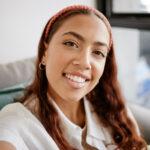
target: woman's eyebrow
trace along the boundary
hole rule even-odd
[[[66,31],[63,35],[63,36],[67,35],[71,35],[78,39],[79,39],[79,40],[84,42],[85,40],[85,38],[81,35],[75,32],[71,31],[67,32]],[[108,45],[106,43],[99,41],[95,41],[93,44],[97,46],[104,46],[108,48]]]
[[[107,48],[108,48],[108,45],[107,44],[103,42],[98,41],[93,43],[95,44],[93,45],[98,46],[103,46]]]
[[[85,41],[84,37],[77,33],[72,31],[70,31],[65,33],[64,32],[63,36],[66,35],[71,35],[80,40],[81,41]]]

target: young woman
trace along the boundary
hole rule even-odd
[[[113,150],[117,149],[124,150],[139,150],[146,149],[146,145],[139,132],[137,125],[125,104],[124,98],[121,94],[117,78],[117,69],[115,60],[112,36],[111,28],[109,23],[103,14],[92,8],[85,6],[80,6],[78,5],[65,8],[52,17],[47,23],[40,40],[36,68],[36,73],[34,81],[27,89],[26,93],[21,102],[7,105],[0,113],[0,147],[4,150],[58,150]]]

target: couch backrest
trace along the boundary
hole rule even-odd
[[[23,91],[26,86],[31,82],[32,82],[35,72],[35,58],[29,58],[27,59],[21,60],[13,62],[6,64],[0,64],[0,109],[5,105],[11,102],[16,98],[22,95],[23,95]]]

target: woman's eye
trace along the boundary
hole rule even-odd
[[[71,41],[67,41],[63,43],[63,44],[67,46],[72,47],[78,48],[78,46],[75,42]]]
[[[96,50],[92,52],[99,57],[104,57],[102,58],[106,57],[104,53],[99,50]]]

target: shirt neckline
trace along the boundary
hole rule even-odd
[[[93,111],[93,108],[91,104],[87,99],[85,96],[83,99],[84,103],[86,118],[86,123],[84,129],[83,129],[79,126],[70,121],[61,110],[54,100],[52,98],[52,103],[58,112],[61,117],[60,117],[62,121],[61,122],[64,127],[65,125],[64,129],[67,125],[67,134],[71,136],[73,136],[69,133],[76,133],[73,135],[74,137],[78,135],[78,137],[81,141],[83,131],[84,131],[86,127],[87,129],[86,142],[90,145],[96,147],[105,149],[104,143],[103,142],[107,141],[111,141],[111,136],[109,134],[108,130],[101,124],[99,119],[98,118],[97,114]],[[81,138],[79,138],[80,135]]]

